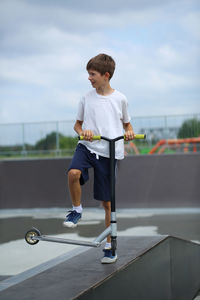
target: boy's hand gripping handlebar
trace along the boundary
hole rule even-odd
[[[103,136],[97,135],[99,136],[93,136],[92,140],[95,141],[95,140],[99,140],[103,139],[108,141],[112,139],[107,138]],[[135,134],[134,137],[134,139],[144,139],[146,138],[146,134]],[[120,136],[112,140],[117,140],[115,141],[122,139],[126,140],[125,139],[125,134],[124,136]],[[78,136],[79,140],[84,140],[84,136],[79,136],[79,138]]]

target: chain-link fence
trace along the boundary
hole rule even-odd
[[[17,157],[41,157],[64,156],[70,156],[73,154],[77,141],[76,134],[73,129],[74,121],[70,120],[67,121],[44,122],[8,124],[0,124],[0,158]],[[200,136],[200,114],[193,114],[191,115],[179,115],[147,117],[133,117],[131,122],[133,126],[135,133],[146,133],[147,139],[144,141],[137,141],[133,144],[129,144],[126,148],[127,154],[142,153],[148,153],[160,139],[171,139],[195,137]]]

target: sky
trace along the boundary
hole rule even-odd
[[[132,116],[152,116],[200,113],[200,0],[104,0],[98,1],[80,0],[0,0],[0,123],[29,122],[63,120],[75,120],[79,98],[89,91],[91,87],[86,69],[86,65],[89,59],[100,53],[105,53],[112,56],[116,62],[116,70],[111,82],[111,86],[126,95],[129,102],[129,111]]]

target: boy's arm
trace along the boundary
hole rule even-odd
[[[93,135],[94,135],[92,131],[90,130],[83,130],[82,127],[83,121],[77,120],[74,126],[74,130],[76,131],[79,136],[84,136],[84,139],[90,141],[92,141]]]
[[[123,123],[123,125],[125,132],[125,139],[126,141],[133,140],[134,138],[134,131],[132,126],[130,122],[128,123]]]
[[[77,120],[74,126],[74,130],[76,131],[79,136],[82,135],[82,130],[83,132],[82,127],[83,121]]]

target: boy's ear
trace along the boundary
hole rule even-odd
[[[110,75],[109,72],[107,72],[106,71],[105,76],[108,80],[110,79]]]

